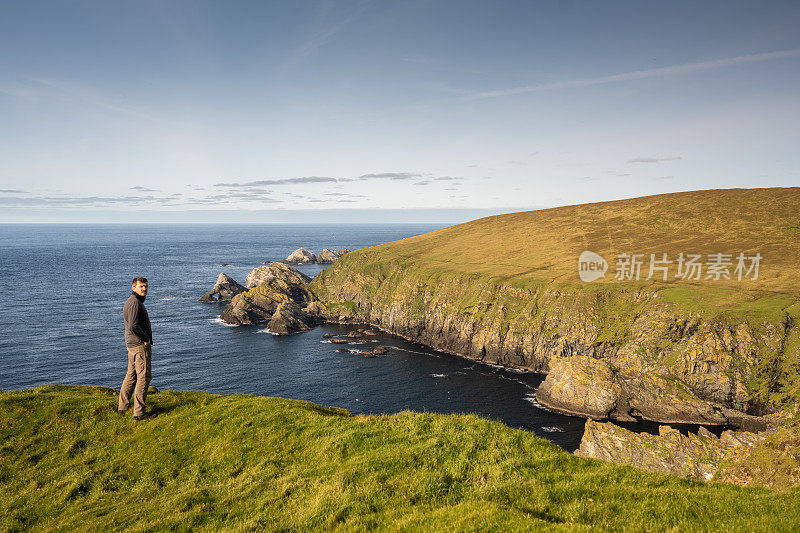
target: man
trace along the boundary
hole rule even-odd
[[[148,280],[143,277],[135,277],[132,283],[132,293],[124,305],[123,314],[125,329],[124,335],[128,353],[128,362],[127,371],[119,394],[118,412],[123,413],[130,408],[131,393],[134,392],[134,420],[138,421],[153,418],[155,414],[146,412],[146,397],[151,375],[151,365],[152,333],[148,313],[143,303],[146,297],[148,289]]]

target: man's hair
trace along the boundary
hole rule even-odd
[[[138,283],[148,283],[148,280],[144,277],[135,277],[132,282],[132,286],[136,285]]]

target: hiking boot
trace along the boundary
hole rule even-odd
[[[154,418],[158,415],[157,414],[152,412],[148,412],[139,416],[135,416],[134,415],[133,420],[137,422]]]

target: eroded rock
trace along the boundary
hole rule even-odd
[[[624,391],[630,408],[629,414],[635,418],[664,423],[682,423],[712,425],[725,425],[729,422],[720,407],[697,397],[686,385],[677,379],[624,369],[617,372],[616,376]]]
[[[727,430],[722,433],[720,439],[721,441],[732,445],[745,446],[755,446],[766,438],[766,434],[759,434],[747,431],[739,431]]]
[[[308,283],[312,279],[294,268],[286,264],[279,262],[273,262],[268,265],[255,268],[248,273],[245,280],[245,284],[248,290],[259,285],[278,279],[291,283],[298,284]]]
[[[288,272],[285,264],[271,270],[273,276],[265,276],[266,281],[235,297],[219,317],[226,323],[236,325],[270,323],[269,330],[275,333],[282,334],[309,329],[316,321],[316,315],[307,311],[316,299],[313,293],[306,288],[304,283],[297,283],[290,280],[298,279],[293,268]]]
[[[612,367],[604,361],[587,357],[575,356],[552,360],[549,374],[536,393],[536,399],[541,405],[558,412],[595,419],[604,419],[609,417],[610,413],[616,410],[619,402],[623,399],[621,387],[615,377]]]
[[[315,324],[314,318],[305,313],[299,305],[293,301],[287,300],[278,305],[268,323],[268,328],[270,332],[280,335],[284,335],[312,329]]]
[[[609,422],[604,423],[588,420],[581,444],[575,455],[594,458],[656,472],[662,472],[702,480],[710,480],[717,471],[724,460],[742,453],[742,446],[727,443],[715,438],[690,434],[684,435],[669,426],[659,426],[659,435],[632,432]]]
[[[291,264],[312,264],[316,262],[317,258],[313,253],[306,249],[301,247],[296,250],[289,255],[284,261]]]
[[[606,361],[583,356],[552,359],[549,374],[536,393],[537,401],[544,406],[558,412],[600,420],[609,418],[620,421],[648,420],[660,423],[681,423],[711,425],[726,425],[730,422],[723,407],[698,398],[684,383],[675,378],[653,374],[647,374],[629,369],[618,369]]]
[[[339,258],[341,254],[335,251],[326,248],[321,251],[316,257],[316,262],[320,264],[331,264]]]
[[[214,286],[209,292],[200,297],[198,301],[204,302],[227,301],[231,300],[237,295],[246,291],[245,287],[241,285],[232,278],[224,273],[220,273]]]

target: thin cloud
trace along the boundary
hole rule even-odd
[[[342,183],[358,181],[379,180],[408,180],[420,178],[425,178],[426,174],[411,172],[385,172],[381,173],[369,173],[361,175],[355,178],[339,178],[319,176],[313,176],[263,180],[258,180],[246,182],[234,182],[218,183],[214,184],[215,187],[242,188],[246,188],[270,185],[317,183]],[[443,181],[462,180],[461,177],[444,176],[430,179]]]
[[[426,181],[417,182],[412,185],[422,186],[425,186],[430,184],[431,182],[426,180]]]
[[[325,196],[341,197],[348,198],[367,198],[367,196],[363,195],[355,194],[341,193],[335,192],[331,192],[329,193],[325,193]]]
[[[213,185],[216,187],[251,187],[267,185],[295,184],[310,183],[337,182],[336,178],[329,177],[309,176],[305,177],[290,178],[267,180],[260,180],[242,183],[219,183]]]
[[[13,189],[0,189],[0,193],[25,193],[27,192],[23,190]]]
[[[62,208],[112,206],[136,206],[156,204],[166,206],[170,206],[194,204],[213,204],[223,202],[241,201],[246,202],[281,202],[268,195],[269,191],[245,191],[214,195],[198,198],[184,198],[181,193],[174,193],[167,196],[157,196],[149,195],[106,197],[94,196],[82,197],[60,196],[45,196],[27,197],[5,196],[0,197],[0,207],[45,207]]]
[[[146,187],[140,186],[133,186],[135,187],[130,187],[130,190],[136,190],[144,192],[159,192],[159,190],[151,189]]]
[[[675,178],[676,177],[672,175],[668,175],[666,176],[662,176],[657,178],[657,179],[666,180],[670,180]]]
[[[778,51],[745,55],[728,58],[634,71],[605,76],[575,80],[538,84],[502,90],[479,92],[463,98],[462,100],[474,100],[503,97],[534,92],[576,87],[582,87],[667,76],[683,74],[751,63],[781,59],[800,57],[800,48]]]
[[[395,172],[391,172],[387,173],[373,173],[361,175],[356,179],[360,180],[381,179],[398,180],[406,180],[423,177],[422,174],[417,173]]]
[[[166,203],[174,200],[174,198],[170,198],[147,196],[140,197],[134,196],[108,197],[101,197],[93,196],[91,197],[28,197],[24,198],[16,197],[0,197],[0,206],[33,206],[74,207],[100,205],[115,205],[126,204],[130,205],[155,202],[158,203]]]
[[[658,163],[666,161],[682,160],[682,157],[668,157],[664,158],[650,157],[639,157],[628,160],[627,163]]]

